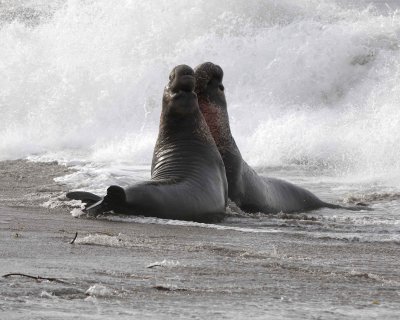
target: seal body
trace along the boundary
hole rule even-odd
[[[231,133],[223,83],[223,72],[220,67],[210,62],[202,64],[195,68],[196,88],[200,109],[204,116],[224,162],[228,184],[229,198],[237,204],[243,211],[250,212],[277,213],[282,211],[287,213],[292,212],[311,210],[323,207],[339,208],[340,206],[323,202],[323,201],[309,191],[305,189],[283,180],[259,176],[243,159],[239,150]]]
[[[223,162],[203,116],[199,109],[197,97],[194,91],[195,84],[194,71],[186,65],[181,65],[174,68],[170,75],[170,80],[164,91],[158,138],[154,150],[151,169],[151,180],[143,182],[124,188],[117,186],[112,186],[107,189],[107,195],[93,206],[97,213],[112,210],[117,213],[150,216],[169,219],[189,220],[202,222],[219,221],[224,217],[228,196],[227,181]],[[87,197],[89,205],[91,200],[97,197]]]

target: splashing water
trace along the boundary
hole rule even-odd
[[[399,83],[400,67],[400,16],[396,2],[383,4],[379,1],[368,7],[365,2],[327,1],[221,1],[217,3],[198,1],[190,6],[183,0],[149,2],[126,0],[117,2],[68,0],[55,2],[51,7],[32,0],[26,7],[3,4],[0,26],[0,68],[1,78],[0,159],[11,159],[35,155],[39,159],[106,163],[149,164],[157,133],[162,91],[170,69],[177,64],[186,63],[193,67],[205,61],[212,61],[221,65],[225,72],[225,84],[233,132],[245,158],[253,165],[260,167],[296,165],[300,164],[311,168],[328,169],[335,175],[356,175],[364,177],[400,177],[400,87]]]

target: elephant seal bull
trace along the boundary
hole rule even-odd
[[[210,129],[212,135],[224,162],[228,184],[228,196],[234,202],[243,210],[247,212],[258,212],[269,213],[286,212],[286,213],[311,210],[323,207],[336,208],[341,208],[341,206],[328,203],[321,200],[309,191],[305,189],[280,179],[261,177],[244,161],[231,133],[223,83],[223,70],[217,65],[210,62],[206,62],[195,68],[196,88],[200,109]]]
[[[224,217],[228,196],[227,181],[223,162],[203,116],[199,108],[197,97],[194,91],[195,85],[194,70],[187,65],[179,65],[172,70],[169,77],[169,82],[164,91],[158,138],[154,150],[151,169],[151,180],[143,182],[124,188],[117,186],[110,186],[107,190],[107,194],[104,198],[85,192],[76,191],[68,193],[66,197],[85,201],[89,206],[85,209],[90,213],[100,213],[112,210],[117,213],[150,216],[162,218],[208,222],[220,221]]]

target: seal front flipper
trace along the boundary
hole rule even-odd
[[[68,192],[66,195],[67,198],[74,200],[79,200],[86,204],[88,206],[90,206],[103,199],[99,196],[89,192],[79,191],[71,191],[73,192]]]
[[[89,206],[82,210],[82,211],[86,213],[90,216],[96,216],[110,210],[107,202],[105,198],[104,198],[99,201]]]
[[[85,205],[84,212],[91,216],[95,216],[112,210],[116,210],[119,212],[124,212],[124,208],[123,205],[125,201],[125,196],[124,189],[118,186],[110,186],[107,191],[107,194],[104,198],[89,192],[79,191],[74,191],[66,193],[66,197],[73,200],[78,200],[82,201]]]
[[[95,216],[104,213],[108,211],[115,210],[118,212],[124,212],[123,208],[123,204],[125,201],[125,193],[123,187],[112,185],[107,190],[107,195],[103,198],[89,193],[89,195],[94,196],[93,199],[96,197],[98,201],[86,207],[83,211],[84,212],[91,216]]]

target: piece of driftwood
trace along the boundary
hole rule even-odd
[[[74,243],[77,238],[78,232],[76,232],[75,236],[71,242],[70,240],[70,244],[74,244]]]
[[[56,278],[43,277],[39,276],[34,276],[21,273],[9,273],[2,276],[3,278],[7,278],[13,276],[19,276],[28,278],[33,279],[39,281],[45,280],[53,282],[64,283],[68,283],[64,281]]]

